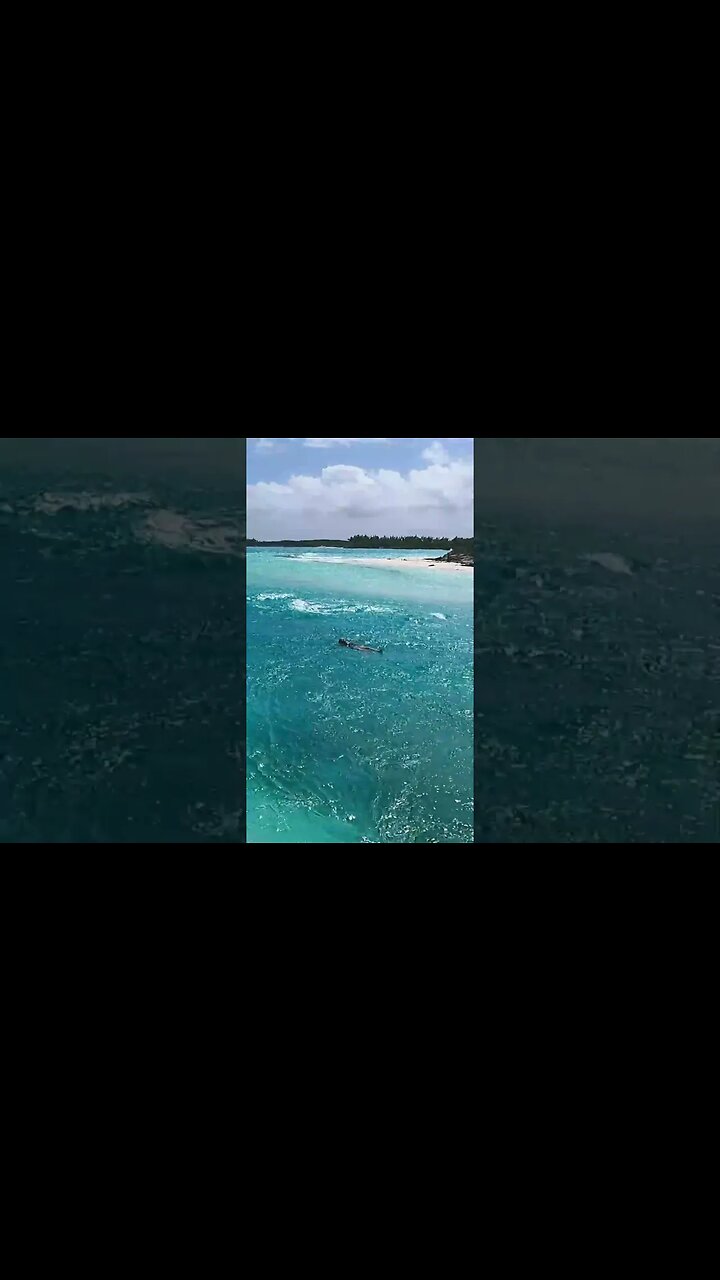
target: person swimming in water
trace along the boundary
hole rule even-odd
[[[339,639],[339,646],[347,647],[362,652],[383,654],[383,649],[377,649],[369,646],[357,644],[346,639]]]

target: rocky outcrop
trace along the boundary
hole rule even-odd
[[[465,567],[474,567],[474,556],[471,554],[462,553],[455,551],[451,551],[446,555],[439,558],[439,562],[459,565]]]

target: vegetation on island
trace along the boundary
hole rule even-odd
[[[386,549],[399,550],[440,550],[449,552],[453,556],[462,556],[469,557],[473,555],[474,544],[472,538],[442,538],[416,535],[406,536],[388,536],[357,534],[347,540],[329,539],[261,541],[254,539],[247,539],[247,547],[331,547],[351,549],[374,550]]]

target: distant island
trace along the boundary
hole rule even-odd
[[[441,558],[446,562],[470,565],[474,564],[474,542],[472,538],[442,538],[426,536],[382,536],[357,534],[346,540],[325,538],[319,539],[264,541],[253,539],[247,539],[247,547],[305,547],[309,548],[328,547],[356,550],[434,550],[445,551],[449,554]]]

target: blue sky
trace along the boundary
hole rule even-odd
[[[469,536],[473,528],[473,438],[264,438],[248,438],[248,536],[264,540],[288,538],[343,538],[355,533],[422,534]]]
[[[302,438],[249,438],[248,443],[248,458],[247,473],[248,485],[260,481],[277,481],[285,483],[293,474],[319,474],[322,468],[336,464],[349,464],[372,470],[384,468],[404,473],[415,467],[428,465],[421,455],[438,437],[422,438],[387,438],[388,443],[376,443],[370,438],[349,438],[353,443],[343,444],[329,443],[323,446],[306,444]],[[449,454],[456,457],[472,457],[473,438],[457,439],[440,438]],[[331,438],[304,438],[311,441]]]

